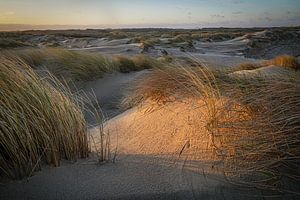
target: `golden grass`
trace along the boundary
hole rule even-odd
[[[263,61],[259,63],[243,63],[234,68],[235,71],[244,70],[254,70],[259,68],[268,66],[273,65],[281,67],[289,68],[297,70],[300,68],[300,63],[298,63],[296,58],[292,56],[286,55],[281,55],[279,56],[278,56],[273,59],[265,61]]]
[[[239,181],[243,180],[247,185],[268,189],[290,192],[288,186],[283,184],[286,179],[293,181],[299,180],[300,175],[298,170],[299,166],[300,152],[299,146],[300,138],[300,119],[299,115],[300,111],[300,84],[299,80],[252,80],[247,82],[229,83],[224,84],[223,96],[227,98],[218,109],[220,114],[214,119],[215,124],[212,128],[212,132],[217,133],[215,139],[218,143],[216,147],[225,164],[225,170],[230,180]]]
[[[75,96],[70,93],[68,89],[62,86],[52,75],[48,77],[49,82],[37,76],[33,69],[19,59],[4,57],[2,55],[0,65],[0,117],[1,121],[0,126],[0,174],[14,178],[20,178],[25,176],[29,176],[40,167],[41,161],[44,161],[55,166],[59,165],[61,159],[75,160],[78,158],[83,158],[88,156],[87,126],[83,114],[81,104],[77,101]]]
[[[284,67],[295,69],[295,70],[300,69],[300,63],[297,63],[297,59],[295,57],[287,55],[283,55],[279,56],[273,59],[268,62],[266,62],[270,65],[274,65]]]

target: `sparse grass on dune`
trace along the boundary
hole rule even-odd
[[[117,63],[107,57],[102,56],[102,55],[91,53],[81,53],[75,52],[65,51],[65,54],[60,54],[61,58],[56,61],[56,62],[60,62],[59,66],[68,72],[70,72],[73,79],[78,80],[90,80],[92,79],[101,77],[106,73],[117,71],[118,68]]]
[[[217,157],[223,164],[225,173],[230,181],[237,183],[258,188],[275,190],[295,194],[296,190],[292,188],[294,182],[299,181],[300,139],[300,83],[298,79],[287,79],[287,80],[255,78],[251,79],[241,79],[236,77],[232,77],[220,71],[213,71],[200,66],[198,67],[189,68],[177,67],[172,67],[154,70],[142,81],[136,89],[136,92],[132,99],[126,99],[134,105],[150,100],[161,104],[170,101],[179,101],[185,98],[195,98],[205,102],[205,110],[201,115],[205,115],[207,131],[211,134],[213,144],[212,149]]]
[[[148,69],[155,68],[161,66],[161,63],[157,60],[153,58],[146,56],[142,55],[138,55],[133,57],[132,58],[133,62],[134,62],[136,67],[141,70],[144,69]]]
[[[48,48],[46,49],[28,49],[16,51],[8,52],[6,53],[10,55],[14,54],[18,56],[31,66],[34,68],[38,68],[43,67],[52,72],[58,76],[63,76],[67,79],[78,80],[86,80],[95,78],[103,76],[104,73],[115,71],[117,70],[117,66],[115,62],[107,57],[95,53],[81,52],[72,51],[64,49],[56,48]]]
[[[179,34],[177,35],[173,38],[169,40],[171,43],[178,43],[187,42],[192,40],[192,38],[190,34]]]
[[[295,57],[287,55],[281,55],[283,56],[278,56],[275,58],[267,62],[267,64],[272,65],[280,66],[282,67],[291,68],[296,70],[300,69],[300,63],[297,63],[297,59]]]
[[[276,190],[295,193],[295,190],[289,187],[294,183],[284,182],[288,180],[296,181],[299,180],[300,175],[298,170],[299,168],[300,151],[299,147],[300,137],[299,117],[300,109],[300,84],[299,80],[262,80],[254,80],[232,84],[233,83],[227,82],[223,93],[226,98],[221,107],[218,108],[220,115],[215,119],[215,124],[211,130],[215,135],[216,147],[225,164],[225,170],[229,178],[235,182],[243,180],[245,184],[259,188]]]
[[[170,64],[153,70],[147,76],[142,78],[139,82],[135,88],[134,93],[124,101],[124,105],[137,105],[146,101],[150,100],[160,104],[166,103],[170,101],[179,100],[192,97],[194,93],[197,93],[197,88],[190,78],[191,74],[203,75],[203,79],[205,79],[207,83],[212,81],[213,76],[207,76],[208,71],[204,68],[200,66],[193,68],[193,72],[183,67]],[[217,84],[214,83],[211,87],[213,87]],[[203,87],[205,86],[203,83]]]
[[[136,71],[137,69],[137,68],[134,62],[129,58],[128,57],[119,55],[115,57],[117,65],[120,71],[120,72],[127,73],[132,71]]]
[[[259,63],[253,63],[247,62],[249,63],[243,63],[235,67],[234,66],[234,71],[245,70],[254,70],[259,68],[268,66],[272,65],[281,67],[294,69],[296,70],[300,69],[300,63],[298,63],[296,58],[292,56],[286,55],[280,55],[282,56],[278,56],[273,59],[265,61],[263,61]]]
[[[16,48],[19,47],[32,46],[29,43],[20,41],[14,39],[6,38],[0,38],[0,49]]]
[[[28,65],[35,68],[36,67],[40,66],[45,63],[46,59],[46,52],[40,49],[29,48],[27,49],[17,50],[4,52],[5,55],[10,56],[17,56],[24,60]],[[49,57],[51,56],[48,53]]]
[[[2,57],[0,64],[0,117],[1,121],[0,126],[0,175],[15,178],[19,178],[31,175],[36,169],[40,168],[41,161],[44,161],[55,166],[59,165],[61,159],[75,160],[79,158],[87,157],[88,151],[87,129],[83,114],[81,109],[81,105],[72,94],[53,77],[49,76],[49,82],[38,77],[31,67],[19,59],[13,58]]]
[[[119,55],[114,57],[116,65],[118,69],[117,71],[119,71],[123,73],[126,73],[134,71],[138,71],[146,69],[157,68],[163,65],[165,63],[160,62],[160,61],[150,57],[142,55],[137,55],[132,57],[122,56],[124,55]]]
[[[58,77],[62,77],[68,81],[81,81],[90,80],[101,77],[106,73],[117,72],[127,73],[133,71],[135,71],[152,68],[159,66],[159,61],[149,57],[142,55],[132,57],[120,56],[111,57],[100,55],[102,54],[88,52],[72,51],[66,49],[56,48],[36,49],[30,48],[32,49],[25,49],[5,52],[4,54],[10,56],[14,55],[19,57],[22,59],[29,65],[36,69],[44,68],[48,70],[54,74]]]
[[[260,64],[254,63],[243,63],[239,65],[233,70],[239,71],[240,70],[254,70],[259,68],[262,67]]]

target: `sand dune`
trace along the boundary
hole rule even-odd
[[[295,78],[299,77],[300,74],[299,71],[296,71],[293,69],[281,67],[279,66],[272,65],[264,67],[263,67],[253,70],[244,70],[233,72],[232,75],[241,78],[245,78],[249,79],[254,78],[273,79],[288,79]]]
[[[202,121],[205,110],[201,102],[175,102],[160,106],[149,103],[137,108],[133,108],[105,123],[105,130],[110,132],[112,141],[111,142],[112,147],[118,144],[116,163],[98,165],[96,157],[92,157],[87,160],[81,160],[74,164],[63,163],[61,167],[55,168],[47,167],[29,179],[18,182],[6,183],[5,189],[0,194],[1,199],[61,199],[65,198],[72,199],[194,199],[213,199],[218,198],[241,199],[254,199],[249,194],[254,194],[249,191],[243,191],[243,195],[235,188],[227,183],[221,174],[216,170],[211,170],[215,163],[212,159],[209,149],[210,149],[209,135],[205,132]],[[96,128],[90,131],[97,138]],[[18,193],[15,192],[18,187]]]

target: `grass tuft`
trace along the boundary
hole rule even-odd
[[[136,71],[137,69],[137,68],[134,62],[129,58],[128,57],[119,55],[120,56],[116,56],[115,59],[120,72],[124,73],[128,73],[132,71]]]
[[[297,59],[295,57],[287,55],[283,55],[279,56],[273,59],[268,62],[270,66],[271,65],[274,65],[283,67],[290,68],[297,70],[300,69],[300,63],[297,63]]]
[[[20,59],[4,57],[2,55],[0,63],[0,117],[1,121],[0,126],[0,175],[15,178],[21,178],[25,176],[29,176],[36,170],[40,168],[41,160],[58,167],[61,159],[74,160],[88,156],[88,147],[86,123],[81,108],[81,104],[77,101],[75,96],[70,93],[68,89],[62,86],[53,76],[49,75],[48,81],[37,76],[33,69]]]

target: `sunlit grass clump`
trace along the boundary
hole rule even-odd
[[[35,170],[39,169],[42,161],[55,166],[59,165],[61,159],[75,160],[82,157],[87,157],[88,153],[87,129],[85,120],[81,109],[81,105],[75,99],[75,97],[54,78],[49,76],[48,80],[42,79],[24,62],[14,58],[1,57],[0,66],[0,121],[0,175],[15,178],[20,178],[26,176],[30,176]]]
[[[297,59],[295,57],[287,55],[280,55],[282,56],[277,56],[277,57],[269,61],[268,63],[271,64],[278,66],[289,68],[296,69],[300,69],[300,63],[297,63]]]
[[[280,67],[293,69],[297,70],[300,69],[300,64],[297,60],[296,57],[287,55],[280,55],[270,60],[264,61],[262,61],[258,63],[252,63],[250,62],[242,63],[234,68],[235,71],[244,70],[253,70],[264,67],[270,66],[272,65]]]

